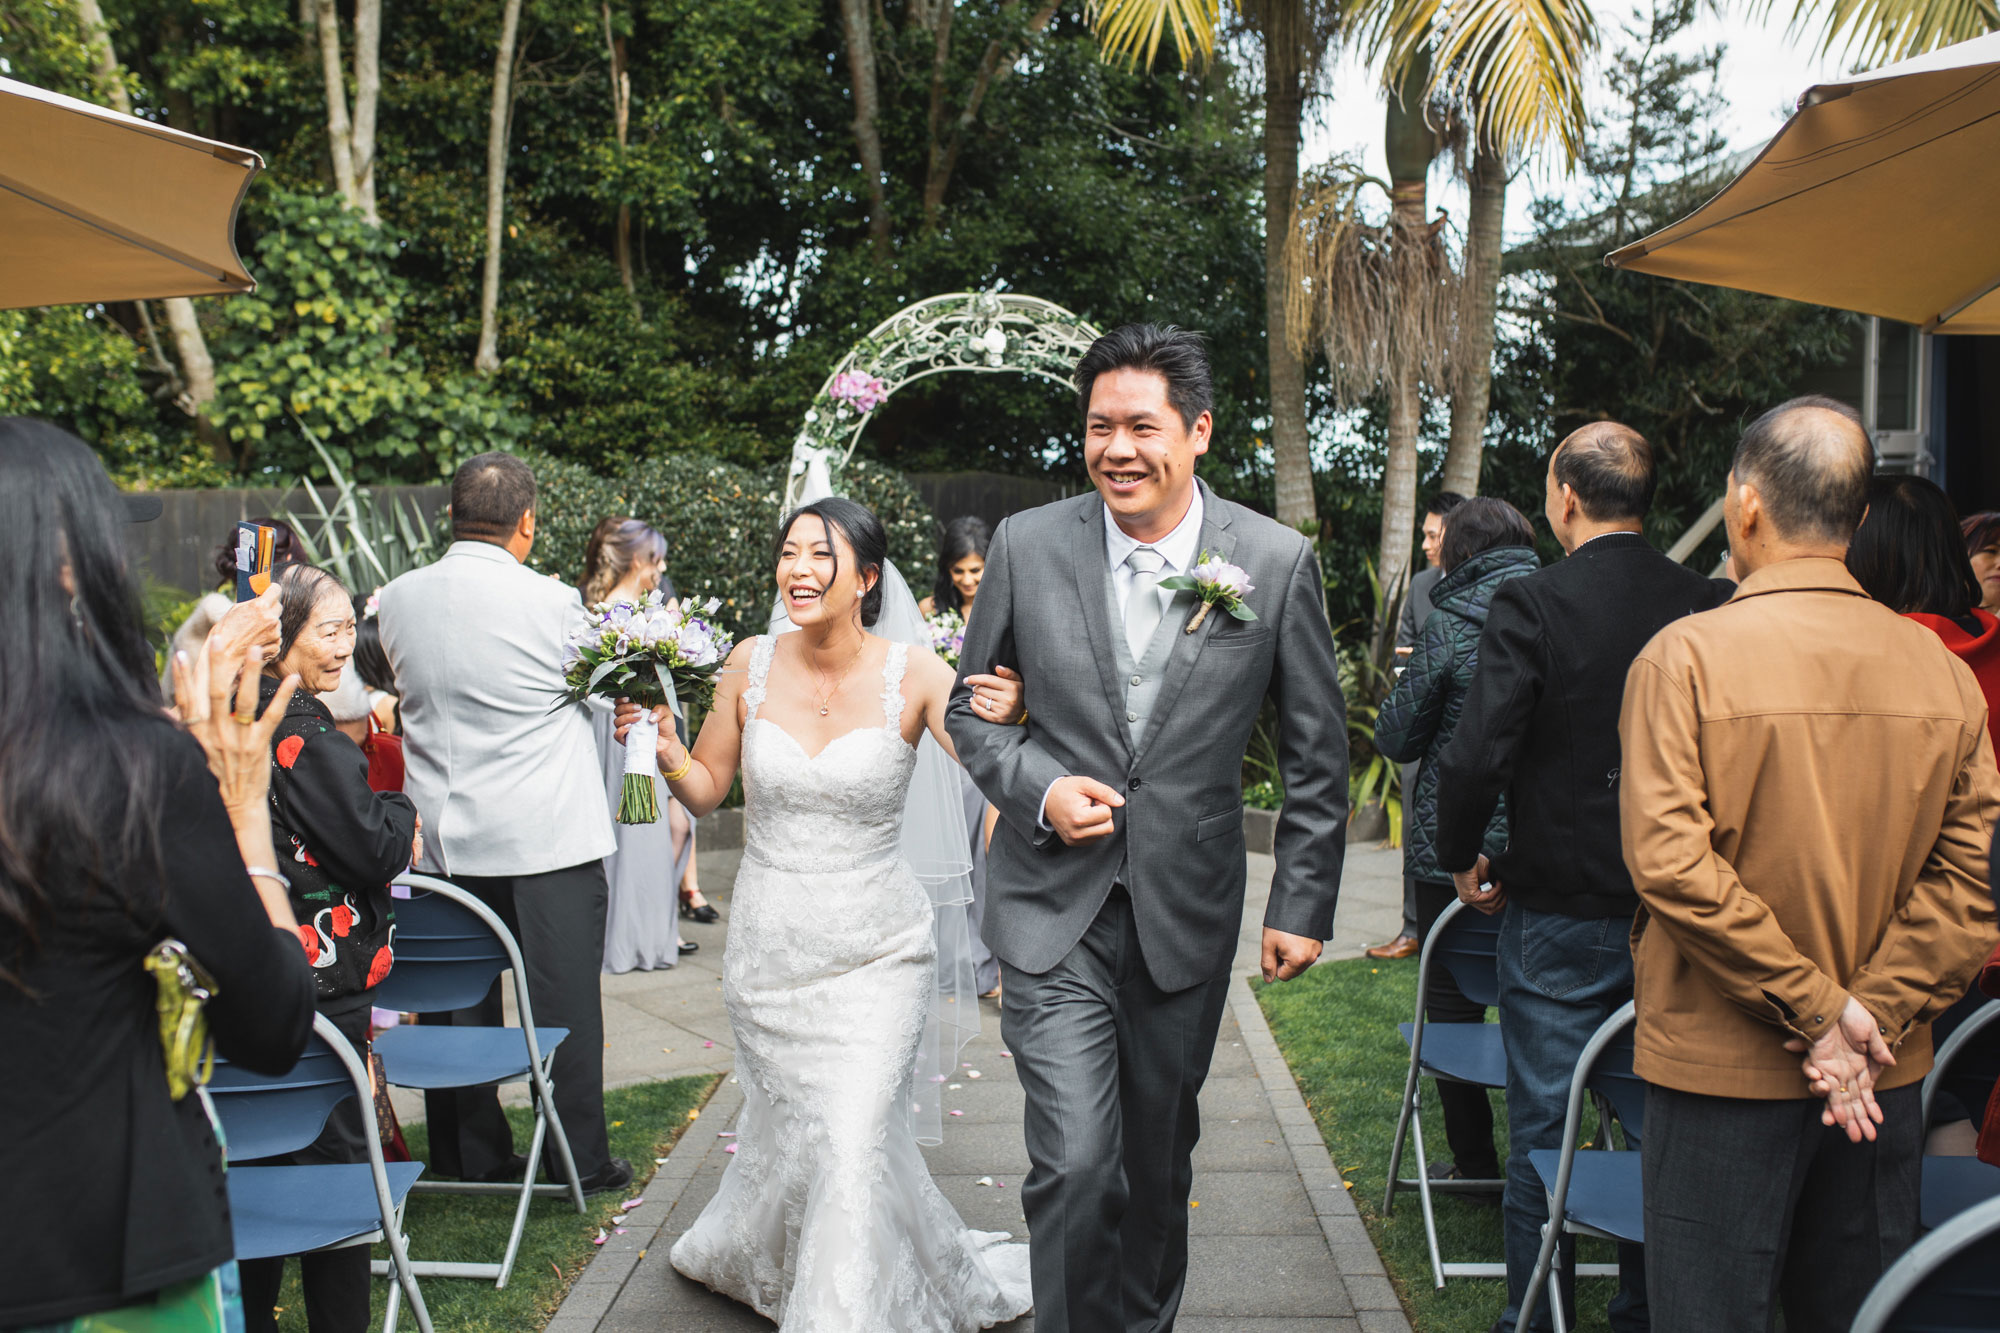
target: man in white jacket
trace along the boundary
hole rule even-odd
[[[408,793],[426,819],[423,870],[448,878],[490,904],[520,940],[537,1025],[568,1028],[553,1065],[555,1102],[586,1191],[622,1188],[632,1178],[629,1163],[610,1157],[602,1101],[602,1017],[599,984],[607,895],[602,859],[616,848],[593,731],[584,708],[558,708],[564,640],[584,619],[577,589],[524,567],[535,537],[535,481],[530,468],[510,454],[484,453],[465,462],[452,483],[452,544],[440,561],[394,580],[380,593],[380,636],[401,697]],[[511,1133],[493,1089],[426,1094],[433,1168],[441,1174],[476,1180],[518,1179],[527,1162],[513,1153]],[[493,1025],[503,1021],[498,982],[484,1003],[450,1016],[458,1023]]]

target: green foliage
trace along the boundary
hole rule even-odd
[[[206,486],[226,484],[228,475],[197,442],[188,416],[156,398],[167,390],[145,367],[146,355],[139,342],[96,307],[60,307],[40,310],[0,310],[0,415],[34,415],[63,426],[95,446],[114,480],[129,487]]]
[[[1729,289],[1678,282],[1603,267],[1603,254],[1699,207],[1730,173],[1715,126],[1721,103],[1712,90],[1720,49],[1681,55],[1665,49],[1693,20],[1692,0],[1660,0],[1649,20],[1631,28],[1608,73],[1615,97],[1589,141],[1584,163],[1595,194],[1582,210],[1540,204],[1536,237],[1510,254],[1502,302],[1507,307],[1494,382],[1494,433],[1483,490],[1509,497],[1529,515],[1539,514],[1547,454],[1562,437],[1590,420],[1617,419],[1637,428],[1655,447],[1661,482],[1646,534],[1664,549],[1720,495],[1740,430],[1754,415],[1798,393],[1818,390],[1855,344],[1858,316]],[[1689,563],[1707,569],[1720,555],[1719,534]]]
[[[737,636],[763,632],[775,599],[773,550],[784,483],[783,467],[753,471],[710,457],[678,454],[638,465],[620,479],[605,479],[574,463],[528,454],[537,479],[537,540],[528,564],[572,583],[581,583],[588,535],[604,517],[631,515],[659,529],[670,545],[666,570],[681,596],[719,597],[724,602],[718,617]],[[877,464],[858,459],[843,473],[838,489],[873,510],[888,531],[891,557],[905,570],[927,570],[934,556],[937,527],[933,515],[904,477]]]
[[[1254,436],[1266,408],[1258,81],[1223,57],[1200,72],[1143,74],[1104,63],[1080,12],[1068,6],[1039,34],[1015,0],[957,0],[946,58],[911,4],[875,7],[891,245],[884,259],[869,244],[841,25],[825,0],[614,0],[609,9],[633,88],[628,145],[617,147],[600,7],[580,0],[530,0],[524,8],[508,170],[498,376],[471,379],[484,244],[485,148],[498,6],[480,0],[397,7],[384,28],[376,180],[384,226],[371,234],[330,199],[320,52],[292,0],[103,0],[138,114],[257,149],[268,168],[245,202],[237,231],[259,293],[196,303],[223,383],[216,411],[233,469],[290,476],[317,464],[286,419],[304,419],[355,481],[436,479],[474,449],[514,439],[609,477],[671,454],[709,455],[754,470],[783,462],[814,390],[849,345],[897,308],[928,295],[1000,284],[1059,302],[1102,327],[1149,317],[1196,325],[1213,339],[1218,432],[1203,475],[1229,494],[1255,500],[1269,488]],[[1070,394],[1014,376],[950,375],[900,393],[870,426],[861,450],[901,470],[1056,471],[1081,481],[1081,438]],[[86,98],[95,94],[70,4],[0,0],[0,55],[12,76]],[[97,436],[161,469],[197,448],[159,373],[140,367],[145,400],[127,399]],[[933,81],[946,98],[937,138],[953,142],[953,170],[934,213],[924,205],[937,148],[930,125]],[[634,290],[628,297],[613,254],[619,205],[630,209]],[[136,306],[102,309],[107,339],[141,345]],[[964,117],[990,43],[1002,58],[976,114]],[[39,382],[25,396],[36,411],[58,402]]]
[[[331,502],[303,478],[300,487],[312,512],[304,516],[288,508],[281,516],[298,537],[308,562],[332,571],[348,589],[360,595],[382,586],[406,572],[435,561],[445,546],[443,530],[415,501],[388,500],[386,513],[367,487],[356,486],[318,438],[302,427],[328,478],[321,486],[332,491]]]
[[[491,387],[471,374],[430,372],[398,338],[408,284],[391,270],[401,245],[391,228],[371,228],[332,196],[259,186],[260,235],[254,252],[259,291],[218,304],[224,324],[210,338],[219,385],[212,418],[236,442],[243,462],[312,474],[319,459],[331,460],[360,480],[430,480],[447,475],[463,457],[514,443],[526,424]],[[305,448],[285,426],[288,416],[326,444]]]

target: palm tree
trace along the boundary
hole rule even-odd
[[[1467,124],[1466,173],[1470,193],[1458,327],[1453,354],[1451,425],[1442,481],[1445,490],[1476,494],[1490,398],[1491,361],[1507,182],[1516,166],[1534,153],[1552,148],[1560,153],[1565,171],[1574,164],[1584,138],[1583,61],[1598,43],[1597,24],[1586,0],[1482,0],[1448,5],[1442,0],[1381,0],[1356,11],[1356,30],[1396,83],[1396,73],[1427,57],[1431,64],[1423,99],[1442,101]]]
[[[1331,0],[1237,0],[1242,13],[1263,38],[1266,100],[1264,130],[1265,168],[1267,350],[1277,519],[1307,531],[1317,527],[1305,402],[1305,364],[1285,326],[1292,282],[1283,262],[1296,201],[1304,103],[1313,78],[1336,30],[1339,9]],[[1164,36],[1171,36],[1182,63],[1211,56],[1221,19],[1219,0],[1092,0],[1089,9],[1106,53],[1152,66]]]
[[[1821,51],[1831,51],[1838,43],[1858,59],[1872,65],[1912,57],[1940,47],[1968,40],[2000,30],[2000,7],[1992,0],[1797,0],[1792,22],[1795,31],[1819,20]],[[1772,0],[1757,5],[1759,13],[1769,13]]]

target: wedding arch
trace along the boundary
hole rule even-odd
[[[876,409],[899,389],[933,375],[952,372],[1025,374],[1070,387],[1075,364],[1100,332],[1069,310],[1039,298],[994,290],[938,295],[910,305],[874,328],[841,359],[815,396],[796,439],[785,499],[786,509],[796,505],[814,469],[824,469],[817,491],[830,491],[832,477],[850,459],[863,430]]]

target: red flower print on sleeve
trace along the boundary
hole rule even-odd
[[[302,924],[295,927],[309,964],[316,964],[319,954],[317,934],[311,924]]]
[[[377,951],[370,965],[366,985],[371,988],[379,984],[390,973],[393,963],[392,949],[385,947]]]
[[[304,738],[296,735],[281,740],[275,748],[275,755],[281,766],[288,770],[292,768],[303,748]]]
[[[356,914],[348,904],[344,902],[332,910],[332,933],[337,937],[343,938],[348,935],[356,918]]]

